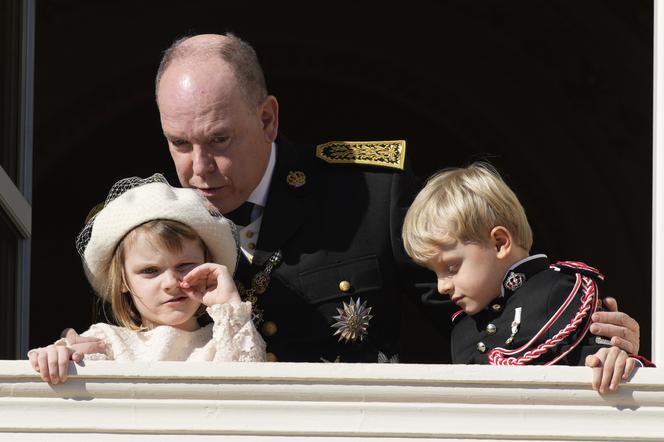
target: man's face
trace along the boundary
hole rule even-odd
[[[269,97],[259,105],[251,104],[237,85],[234,74],[223,61],[212,59],[201,61],[176,61],[165,71],[159,83],[158,100],[162,127],[182,186],[198,189],[224,214],[240,206],[249,196],[259,183],[267,167],[272,142],[276,137],[278,121],[278,109],[275,97]]]

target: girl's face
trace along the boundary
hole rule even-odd
[[[203,247],[198,240],[182,239],[182,248],[180,252],[171,252],[152,243],[144,233],[138,233],[134,239],[125,247],[125,258],[123,267],[126,283],[131,294],[124,296],[132,296],[133,302],[141,316],[144,326],[150,329],[160,325],[169,325],[183,330],[192,331],[199,328],[195,315],[200,303],[184,294],[179,286],[183,276],[195,267],[205,262]]]

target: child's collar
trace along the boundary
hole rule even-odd
[[[519,288],[531,277],[535,274],[547,269],[549,266],[549,261],[547,256],[543,254],[538,254],[529,256],[513,264],[506,272],[503,278],[501,286],[501,293],[499,298],[504,298],[508,297]]]

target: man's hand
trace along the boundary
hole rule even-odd
[[[81,337],[73,328],[67,328],[60,335],[67,340],[68,345],[73,351],[71,358],[74,362],[80,362],[83,358],[85,354],[100,353],[105,353],[106,348],[106,344],[97,338],[91,337]]]
[[[591,333],[599,336],[603,336],[611,339],[611,344],[625,350],[627,353],[637,355],[639,350],[640,342],[640,328],[638,322],[626,314],[618,311],[617,301],[614,298],[608,297],[604,299],[604,306],[610,311],[606,312],[595,312],[592,317],[593,323],[590,328]]]

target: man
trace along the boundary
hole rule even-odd
[[[397,141],[347,143],[337,142],[298,150],[278,135],[279,111],[277,99],[267,93],[263,74],[252,47],[233,35],[198,35],[177,41],[165,52],[156,78],[156,95],[164,134],[182,186],[199,189],[219,211],[236,221],[240,228],[243,260],[236,275],[245,298],[253,302],[255,321],[266,342],[269,361],[397,362],[401,348],[417,348],[422,340],[447,349],[449,336],[413,335],[405,343],[402,337],[402,315],[404,303],[422,297],[435,287],[435,276],[413,264],[404,253],[400,237],[401,221],[418,187],[409,174],[404,172],[405,142]],[[611,337],[628,352],[638,353],[638,324],[625,314],[601,313],[594,332]],[[402,362],[448,361],[412,351]],[[96,343],[80,344],[80,353],[94,351]],[[82,342],[72,330],[67,335],[71,342]]]

